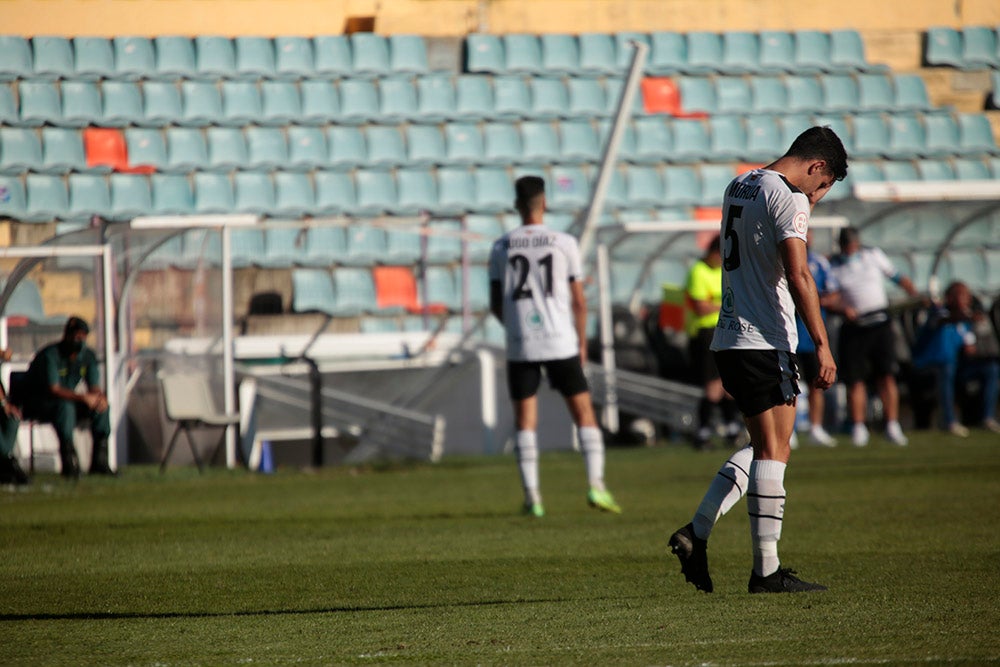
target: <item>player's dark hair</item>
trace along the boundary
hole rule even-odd
[[[82,318],[77,316],[71,316],[67,321],[64,330],[64,336],[67,337],[74,334],[79,331],[82,331],[89,334],[90,330],[88,323]]]
[[[849,226],[842,228],[839,233],[838,244],[842,252],[847,245],[860,239],[860,235],[857,229],[853,227]]]
[[[801,133],[793,142],[786,153],[786,156],[807,160],[824,160],[835,180],[840,181],[846,177],[848,168],[846,151],[841,140],[829,126],[814,126]]]
[[[706,256],[715,252],[721,252],[721,242],[720,235],[715,235],[711,240],[707,246],[705,252]]]
[[[538,176],[528,175],[517,179],[515,183],[515,190],[516,196],[515,205],[519,208],[527,207],[533,199],[545,193],[545,183],[544,179]]]

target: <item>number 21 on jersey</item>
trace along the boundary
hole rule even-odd
[[[525,255],[510,255],[508,260],[511,268],[515,273],[515,283],[512,295],[513,300],[528,299],[532,298],[532,290],[527,285],[529,274],[531,270],[531,262]],[[542,286],[545,296],[552,296],[553,272],[553,259],[551,254],[546,254],[538,260],[538,265],[543,269],[542,280]]]

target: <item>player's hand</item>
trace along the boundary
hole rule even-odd
[[[819,371],[813,384],[817,389],[825,390],[831,387],[836,380],[837,368],[831,353],[827,347],[817,348],[817,359],[819,366]]]

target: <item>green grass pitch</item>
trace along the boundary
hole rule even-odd
[[[282,468],[271,477],[224,470],[171,469],[162,477],[153,468],[131,467],[117,480],[83,478],[77,485],[41,475],[29,489],[0,491],[0,665],[333,665],[337,664],[662,665],[980,664],[1000,661],[1000,438],[979,432],[968,441],[930,432],[911,434],[911,447],[897,449],[875,435],[869,448],[799,449],[785,478],[788,497],[780,554],[804,578],[831,586],[824,594],[750,596],[745,592],[752,558],[744,502],[718,524],[708,550],[717,592],[707,595],[686,584],[665,544],[670,533],[688,520],[726,452],[695,452],[681,445],[608,450],[607,481],[624,508],[623,516],[600,514],[586,507],[583,461],[572,452],[542,455],[542,484],[548,516],[540,520],[519,516],[520,489],[513,457],[447,459],[442,464],[306,472]]]

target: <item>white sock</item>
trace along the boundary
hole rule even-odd
[[[589,488],[604,492],[604,465],[605,459],[603,437],[599,427],[583,427],[578,429],[580,445],[585,462]]]
[[[785,501],[785,492],[783,481],[786,464],[778,461],[768,460],[754,460],[750,467],[749,489],[747,497],[754,558],[754,572],[761,576],[768,576],[778,570],[780,563],[777,551],[777,543],[780,538]]]
[[[731,509],[747,491],[748,487],[749,472],[753,456],[752,446],[748,445],[733,454],[721,467],[709,487],[698,508],[692,521],[694,532],[698,538],[707,540],[717,520]]]
[[[539,473],[536,431],[522,430],[516,433],[516,452],[526,504],[542,503],[539,487]]]

